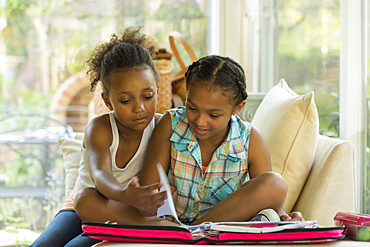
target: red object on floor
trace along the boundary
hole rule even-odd
[[[334,220],[335,220],[337,225],[346,226],[345,235],[346,233],[347,238],[354,240],[361,241],[366,241],[370,242],[370,215],[345,212],[339,212],[335,215]]]
[[[361,226],[370,226],[370,215],[353,213],[345,212],[339,212],[335,215],[334,219],[340,225],[344,225],[348,227],[349,224]]]

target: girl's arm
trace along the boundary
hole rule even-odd
[[[149,186],[143,187],[139,185],[136,178],[132,179],[130,184],[126,187],[119,183],[112,173],[112,162],[109,148],[113,139],[108,115],[102,115],[91,120],[86,127],[84,142],[87,154],[90,172],[96,189],[105,197],[125,204],[134,206],[140,210],[145,210],[152,209],[153,203],[148,206],[148,202],[156,202],[159,207],[166,196],[164,193],[153,193],[154,190],[160,187],[159,183]]]
[[[249,174],[251,179],[256,177],[268,171],[272,171],[270,153],[266,141],[261,132],[257,128],[252,126],[250,135],[250,139],[248,155],[248,164]],[[281,207],[278,213],[282,221],[288,221],[292,220],[297,221],[303,221],[304,219],[300,212],[293,212],[289,214],[286,213],[283,207]]]
[[[110,126],[109,120],[109,116],[110,115],[106,114],[92,119],[87,125],[85,130],[84,141],[83,145],[84,145],[86,150],[90,173],[96,189],[102,194],[108,198],[115,199],[119,200],[120,199],[115,197],[118,193],[119,195],[122,190],[121,186],[118,182],[112,175],[110,149],[109,148],[112,142],[113,138]]]
[[[252,126],[250,134],[248,152],[248,167],[249,175],[251,179],[257,177],[262,174],[266,172],[272,171],[270,153],[266,142],[262,134],[256,127]]]
[[[165,171],[167,172],[170,162],[170,153],[171,143],[170,138],[172,134],[171,118],[167,111],[160,119],[156,125],[151,137],[146,154],[144,163],[143,168],[141,173],[140,182],[143,185],[147,185],[155,183],[159,181],[159,175],[157,169],[157,164],[160,163]]]
[[[265,139],[263,135],[256,127],[252,126],[251,129],[249,142],[248,161],[248,168],[250,180],[257,177],[264,173],[272,171],[270,153]],[[286,214],[282,206],[278,211],[279,216],[282,216]]]

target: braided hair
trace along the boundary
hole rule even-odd
[[[159,86],[160,78],[152,59],[155,54],[155,50],[154,46],[146,47],[145,44],[145,35],[140,33],[141,27],[129,27],[124,30],[120,36],[112,34],[109,41],[98,44],[85,63],[89,66],[87,73],[91,82],[90,92],[94,90],[98,82],[101,81],[103,86],[103,92],[107,94],[109,93],[110,83],[110,77],[113,73],[127,70],[136,67],[141,67],[145,69],[150,69],[156,81],[157,87]]]
[[[246,80],[244,71],[240,64],[230,58],[217,55],[211,55],[203,57],[197,61],[193,62],[188,68],[187,72],[185,73],[186,81],[186,89],[188,90],[189,86],[194,85],[201,83],[207,84],[211,84],[219,87],[225,91],[229,91],[232,92],[233,98],[233,102],[235,106],[240,104],[243,100],[247,99],[248,95],[246,89]]]

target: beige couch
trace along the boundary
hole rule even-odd
[[[298,211],[302,212],[306,220],[318,220],[319,224],[326,226],[334,226],[334,215],[340,211],[355,212],[356,197],[355,193],[354,166],[354,145],[343,140],[328,137],[318,134],[318,128],[319,124],[317,110],[314,101],[314,93],[310,92],[304,95],[298,95],[291,90],[285,81],[283,79],[265,95],[260,93],[249,94],[246,106],[239,114],[242,119],[250,122],[261,130],[265,137],[270,150],[273,170],[283,175],[289,186],[288,195],[284,207],[286,211]]]
[[[284,206],[286,211],[301,211],[307,220],[318,220],[320,225],[331,226],[335,225],[333,219],[335,214],[340,211],[355,212],[354,153],[353,145],[343,140],[326,137],[318,134],[318,116],[312,92],[302,95],[295,94],[282,79],[277,85],[266,94],[251,94],[247,100],[247,104],[239,114],[242,119],[249,121],[261,130],[265,137],[270,150],[273,170],[281,174],[287,182],[289,187],[287,199]],[[78,164],[80,157],[80,150],[83,134],[79,133],[73,138],[63,138],[59,142],[64,154],[64,162],[66,174],[66,195],[68,195],[74,184],[77,176]]]

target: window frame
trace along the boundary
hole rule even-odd
[[[354,144],[354,153],[356,192],[357,201],[356,212],[364,212],[365,192],[365,159],[367,115],[366,110],[366,93],[367,87],[366,83],[367,77],[366,63],[367,47],[367,34],[366,29],[368,0],[353,1],[347,0],[340,0],[341,29],[340,66],[340,96],[339,101],[340,107],[340,138]]]
[[[367,54],[368,47],[366,46],[368,39],[366,29],[370,0],[360,0],[356,1],[346,0],[340,0],[341,43],[340,52],[340,138],[354,144],[354,155],[356,190],[356,212],[364,212],[365,206],[365,159],[367,120],[366,106]],[[217,0],[212,3],[213,22],[211,19],[210,40],[210,48],[209,53],[234,57],[240,62],[247,72],[250,92],[267,92],[278,78],[273,73],[276,63],[276,44],[274,44],[274,6],[277,0],[261,0],[256,7],[249,9],[246,0],[236,0],[231,4],[225,0]],[[237,35],[242,28],[243,35]],[[235,49],[239,49],[239,53],[235,53]],[[244,34],[247,30],[251,35]],[[260,15],[263,7],[263,16]],[[261,21],[255,21],[256,17]],[[247,61],[243,57],[249,57]],[[271,41],[266,41],[267,37]]]

